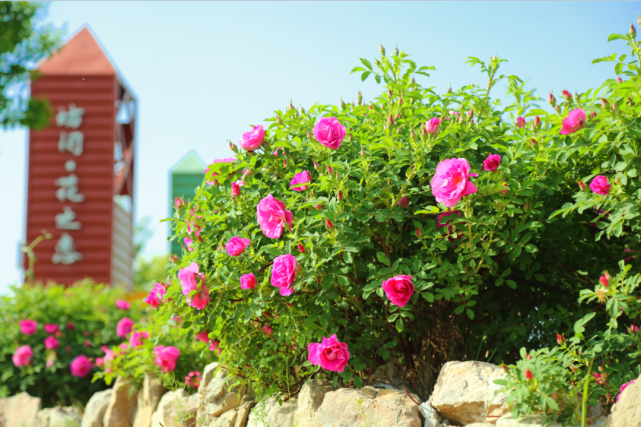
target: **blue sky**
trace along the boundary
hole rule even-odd
[[[561,89],[583,92],[614,76],[612,64],[590,65],[592,59],[614,53],[628,53],[623,42],[605,42],[609,34],[627,32],[630,22],[636,22],[641,2],[616,2],[312,2],[73,2],[51,2],[49,20],[57,26],[65,26],[68,37],[88,23],[139,99],[136,219],[150,216],[153,234],[144,251],[148,255],[167,252],[167,224],[158,222],[168,215],[168,170],[191,149],[205,162],[231,155],[226,140],[237,141],[250,124],[257,124],[287,106],[289,101],[307,108],[316,102],[333,103],[355,100],[359,89],[367,102],[381,91],[372,80],[362,83],[357,75],[348,74],[361,56],[370,59],[379,54],[379,42],[391,53],[396,44],[419,64],[437,67],[430,77],[416,80],[441,92],[470,83],[487,85],[479,70],[464,63],[469,55],[485,60],[496,53],[510,61],[502,66],[503,74],[517,74],[543,97],[552,89],[559,96]],[[26,130],[0,131],[0,175],[4,205],[0,212],[3,235],[0,241],[0,292],[21,277],[18,267],[18,245],[24,234],[26,171]],[[494,96],[504,96],[504,89],[498,86]]]

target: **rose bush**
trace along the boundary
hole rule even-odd
[[[173,265],[174,282],[169,284],[154,321],[170,327],[179,315],[190,339],[205,328],[225,368],[243,382],[269,393],[297,391],[305,380],[315,375],[359,387],[369,382],[376,369],[391,360],[402,366],[410,386],[425,399],[432,390],[440,366],[449,360],[474,359],[498,363],[519,360],[519,347],[553,346],[558,331],[570,327],[590,309],[576,301],[578,293],[596,282],[604,270],[615,270],[625,250],[639,251],[638,214],[639,198],[637,125],[641,113],[638,76],[627,82],[607,81],[601,89],[572,97],[566,90],[561,104],[550,94],[552,113],[537,107],[535,96],[518,77],[499,74],[502,59],[496,56],[485,62],[473,57],[467,61],[488,76],[487,87],[471,85],[439,94],[417,83],[434,67],[418,67],[403,51],[390,56],[383,55],[373,63],[365,59],[352,71],[383,84],[382,93],[366,103],[359,92],[356,103],[279,111],[267,121],[261,148],[250,152],[231,145],[237,156],[212,163],[192,203],[176,206],[173,224],[180,240],[196,227],[201,234]],[[606,196],[589,191],[579,184],[601,173],[616,181]],[[512,101],[503,106],[489,96],[499,81],[504,81]],[[251,242],[237,256],[224,248],[232,237]],[[305,189],[295,185],[306,170]],[[610,110],[602,108],[600,97],[609,98]],[[599,331],[595,321],[584,334]],[[199,295],[207,296],[200,305],[192,304]],[[231,184],[241,184],[235,198]],[[630,260],[638,271],[638,256]]]
[[[29,285],[11,288],[12,294],[0,297],[0,321],[3,326],[0,336],[0,395],[9,396],[24,391],[41,398],[44,408],[56,405],[85,404],[93,393],[107,387],[103,381],[92,382],[92,371],[97,372],[96,359],[103,355],[102,346],[111,346],[121,341],[117,334],[119,322],[126,317],[139,321],[142,316],[142,304],[121,289],[108,287],[89,282],[85,282],[69,287],[50,284],[46,287]]]

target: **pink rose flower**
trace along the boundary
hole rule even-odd
[[[197,371],[193,371],[188,373],[188,374],[185,378],[185,382],[186,386],[191,386],[195,388],[197,390],[202,380],[201,372]]]
[[[232,157],[233,158],[215,159],[211,165],[209,165],[205,171],[205,175],[206,174],[208,173],[210,169],[208,169],[214,165],[212,164],[221,163],[233,163],[236,159]],[[217,181],[215,179],[212,181],[207,181],[208,184],[213,185],[217,185]],[[212,176],[214,176],[219,175],[215,172],[213,172]]]
[[[518,117],[517,118],[517,124],[518,128],[522,128],[525,127],[526,122],[524,118],[520,116]]]
[[[310,343],[308,347],[309,354],[308,359],[312,365],[319,365],[324,369],[331,371],[343,372],[344,369],[348,362],[350,356],[347,344],[338,341],[335,334],[328,338],[323,337],[321,343]]]
[[[232,199],[234,199],[239,196],[240,196],[240,187],[238,183],[237,182],[233,182],[231,185],[231,189]]]
[[[12,357],[13,362],[16,367],[25,366],[30,364],[31,359],[33,355],[33,351],[29,345],[18,347],[18,348]]]
[[[37,329],[37,322],[32,320],[26,319],[28,320],[22,320],[19,322],[20,328],[21,333],[22,333],[29,336],[35,334]]]
[[[254,274],[253,273],[249,273],[249,274],[242,275],[240,280],[241,284],[241,289],[245,290],[248,289],[255,289],[257,282],[257,281]]]
[[[56,324],[45,324],[44,327],[45,332],[48,334],[54,334],[59,331],[59,326]]]
[[[263,329],[267,335],[272,335],[273,330],[271,326],[267,325],[265,325],[264,324]]]
[[[585,124],[586,120],[586,115],[584,109],[576,109],[569,113],[567,118],[562,121],[562,128],[559,134],[571,134],[583,128]]]
[[[397,203],[401,208],[406,209],[409,205],[409,198],[407,197],[402,197]]]
[[[293,178],[290,183],[291,190],[296,191],[303,191],[307,189],[309,185],[303,185],[311,183],[311,176],[310,172],[306,170],[300,173],[296,174]]]
[[[124,300],[116,300],[115,305],[118,309],[127,310],[129,310],[131,307],[130,303]]]
[[[607,177],[601,175],[597,175],[592,181],[589,186],[592,191],[597,194],[603,195],[607,195],[609,193],[611,186],[608,181]]]
[[[293,219],[293,215],[291,211],[285,209],[285,206],[283,202],[276,199],[270,194],[261,200],[257,207],[257,220],[261,229],[267,237],[274,239],[280,237],[283,231],[285,222],[289,225],[289,229],[291,230],[291,224]]]
[[[209,330],[204,330],[206,331],[202,331],[196,334],[196,339],[203,342],[207,343],[209,340]]]
[[[129,342],[133,348],[143,345],[143,340],[147,339],[149,337],[149,333],[145,331],[137,331],[132,333],[130,337]]]
[[[622,385],[620,389],[620,392],[616,399],[616,403],[617,401],[618,403],[621,396],[625,389],[636,381],[636,379]]]
[[[258,149],[264,141],[265,133],[262,125],[253,126],[253,130],[243,133],[242,138],[239,142],[240,146],[247,151],[252,152]]]
[[[435,117],[426,123],[425,127],[427,132],[431,134],[436,135],[438,131],[441,121],[441,120],[436,117]]]
[[[90,360],[84,355],[77,356],[71,363],[70,368],[71,374],[76,377],[84,377],[90,373],[92,366]]]
[[[150,293],[143,301],[148,304],[153,308],[157,308],[161,305],[163,301],[162,302],[163,297],[166,292],[166,287],[162,284],[158,282],[154,283],[154,287]]]
[[[334,117],[322,117],[315,125],[313,130],[314,136],[322,145],[331,149],[338,149],[340,146],[345,136],[346,132],[345,127]]]
[[[435,174],[431,181],[431,185],[432,191],[437,201],[449,208],[454,207],[460,200],[464,196],[475,193],[478,191],[476,186],[469,180],[469,176],[478,176],[477,174],[469,172],[470,168],[469,162],[463,158],[455,158],[451,159],[447,159],[439,163],[436,169]]]
[[[70,322],[68,324],[67,322],[66,328],[69,330],[74,330],[75,328],[74,324]]]
[[[84,343],[84,346],[88,348],[89,347],[91,346],[91,342],[88,340],[87,339]]]
[[[122,338],[126,338],[127,336],[131,331],[134,323],[130,318],[124,317],[118,322],[116,330],[118,336]]]
[[[209,291],[205,286],[205,277],[203,273],[199,273],[199,267],[194,261],[189,267],[179,270],[178,277],[180,281],[183,295],[187,296],[187,303],[191,306],[197,308],[198,310],[203,309],[210,300]],[[198,292],[192,297],[188,296],[192,290],[196,290]]]
[[[56,348],[59,346],[59,342],[58,341],[55,337],[51,336],[49,336],[44,340],[45,348],[51,350]]]
[[[484,170],[492,172],[497,170],[501,161],[502,160],[500,155],[496,154],[488,154],[488,157],[484,160],[483,165]]]
[[[216,340],[211,341],[209,347],[210,351],[218,352],[218,356],[219,355],[223,352],[222,351],[219,346],[220,346],[220,342],[217,338]]]
[[[382,283],[382,287],[391,303],[404,308],[414,292],[414,286],[412,282],[412,276],[402,275],[397,276],[387,280]]]
[[[180,351],[176,348],[172,346],[164,347],[166,346],[158,346],[154,348],[153,353],[156,356],[154,360],[155,365],[161,368],[161,371],[164,373],[172,372],[175,368],[176,362],[180,355]]]
[[[250,244],[250,240],[246,238],[241,238],[237,236],[231,238],[225,246],[227,251],[230,256],[237,256],[241,255]]]
[[[293,289],[292,285],[295,280],[297,272],[299,268],[297,263],[295,257],[289,254],[281,255],[275,258],[273,263],[271,279],[271,284],[276,287],[280,288],[280,294],[283,296],[288,296],[293,293]]]
[[[104,359],[99,357],[95,359],[96,366],[103,366],[104,362]]]

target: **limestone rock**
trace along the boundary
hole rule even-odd
[[[315,427],[351,427],[366,424],[372,427],[421,427],[418,405],[411,400],[404,391],[394,389],[386,390],[378,390],[366,386],[363,390],[349,389],[342,389],[326,393],[324,399],[315,416]],[[371,390],[377,391],[375,396]],[[421,401],[414,397],[419,402]]]
[[[467,424],[466,427],[494,427],[495,425],[490,423],[484,422],[480,423]]]
[[[462,425],[485,422],[495,424],[497,419],[508,412],[508,408],[505,395],[499,394],[502,387],[493,383],[493,380],[503,378],[506,373],[498,366],[478,361],[462,362],[453,361],[445,364],[440,373],[431,398],[431,403],[441,416],[453,423]]]
[[[53,408],[48,408],[38,411],[37,418],[38,427],[66,427],[69,425],[80,425],[82,417],[82,411],[75,407],[63,407],[57,406]]]
[[[627,387],[621,395],[618,402],[613,405],[611,414],[607,423],[607,427],[616,427],[641,426],[641,375],[635,382]]]
[[[130,385],[119,376],[114,385],[111,400],[105,412],[103,423],[103,427],[132,427],[133,419],[137,404],[137,392],[132,393]]]
[[[424,423],[423,427],[438,427],[442,420],[442,419],[436,410],[432,406],[429,398],[428,401],[422,403],[418,408],[424,419]]]
[[[242,396],[246,394],[246,389],[244,386],[239,388],[237,387],[228,392],[228,387],[229,379],[227,373],[221,369],[217,370],[214,375],[217,363],[206,366],[198,395],[198,426],[212,426],[220,422],[216,419],[225,413],[240,406],[241,402]],[[225,419],[229,419],[232,415],[227,415]]]
[[[314,379],[303,385],[298,397],[297,409],[294,418],[294,424],[298,427],[310,427],[314,426],[314,419],[317,411],[323,402],[326,393],[334,389],[329,382],[317,379]]]
[[[92,396],[86,406],[84,414],[82,418],[81,427],[103,427],[103,421],[105,413],[110,402],[113,393],[112,389],[108,389],[96,393]]]
[[[151,427],[151,418],[156,409],[161,398],[167,391],[157,377],[151,374],[146,373],[144,377],[142,388],[138,394],[137,401],[137,409],[133,424],[133,427]]]
[[[184,390],[180,389],[165,393],[160,400],[154,413],[151,418],[151,427],[161,427],[161,425],[165,427],[195,427],[196,423],[197,405],[198,400],[197,395],[188,396]]]
[[[276,399],[270,398],[256,404],[256,405],[249,415],[247,427],[289,427],[294,425],[294,419],[298,404],[297,400],[284,401],[281,407]]]
[[[496,423],[496,427],[542,427],[546,417],[543,415],[531,415],[524,419],[514,419],[510,413],[508,413],[500,418]],[[606,417],[600,417],[592,421],[591,427],[605,427],[606,421]],[[561,427],[561,424],[553,421],[549,423],[547,427]],[[625,427],[631,427],[636,424],[626,424]],[[580,427],[580,423],[569,427]],[[623,423],[620,427],[624,427]]]
[[[37,424],[37,415],[40,410],[41,404],[41,399],[36,397],[31,397],[27,392],[23,392],[11,397],[0,399],[0,426],[5,427],[30,427]]]

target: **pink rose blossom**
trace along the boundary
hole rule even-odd
[[[636,334],[640,329],[639,327],[635,325],[631,325],[630,330],[631,333]]]
[[[91,342],[88,340],[87,339],[84,343],[84,346],[88,348],[89,347],[91,346]]]
[[[143,345],[143,340],[147,339],[149,337],[149,333],[145,331],[137,331],[132,333],[130,337],[129,342],[133,348]]]
[[[524,118],[520,116],[518,117],[517,118],[517,124],[518,128],[522,128],[525,127],[526,122]]]
[[[185,382],[186,386],[191,386],[195,388],[197,390],[202,380],[201,372],[197,371],[193,371],[188,373],[188,374],[185,378]]]
[[[257,281],[254,274],[253,273],[249,273],[249,274],[242,275],[240,280],[241,284],[241,289],[255,289],[257,282]]]
[[[562,121],[562,128],[559,134],[571,134],[583,128],[585,124],[586,120],[586,115],[584,109],[576,109],[569,113],[567,118]]]
[[[609,286],[609,282],[607,274],[602,276],[601,275],[599,279],[603,286],[607,287]]]
[[[343,372],[344,369],[348,362],[350,356],[347,344],[338,341],[335,334],[328,338],[323,337],[321,343],[310,343],[308,347],[309,354],[308,359],[312,365],[319,365],[324,369],[331,371]]]
[[[488,157],[484,160],[483,165],[484,170],[492,172],[497,170],[501,161],[501,156],[497,154],[488,154]]]
[[[307,189],[309,185],[302,185],[305,184],[309,184],[311,181],[311,176],[310,172],[306,170],[300,173],[296,174],[290,182],[290,186],[291,190],[296,191],[303,191]]]
[[[414,292],[414,286],[412,282],[412,276],[402,275],[397,276],[387,280],[382,283],[382,287],[391,303],[404,308]]]
[[[291,231],[291,224],[293,219],[293,215],[291,211],[285,209],[285,205],[283,202],[276,199],[270,194],[261,200],[257,207],[257,219],[261,229],[267,237],[274,239],[281,237],[285,223],[287,223]]]
[[[206,343],[209,342],[209,330],[204,330],[206,331],[202,331],[196,334],[196,339],[198,340]]]
[[[253,126],[253,130],[243,133],[242,138],[239,142],[240,146],[247,151],[252,152],[258,149],[264,141],[265,133],[262,125]]]
[[[29,336],[35,334],[37,329],[37,322],[32,320],[26,319],[28,320],[22,320],[19,322],[20,328],[21,333],[22,333]]]
[[[439,163],[436,169],[435,174],[431,181],[431,185],[432,191],[437,201],[449,208],[454,207],[460,200],[464,196],[475,193],[478,191],[475,185],[469,179],[470,176],[478,176],[477,174],[469,172],[470,168],[469,162],[463,158],[455,158],[451,159],[447,159]]]
[[[301,253],[305,253],[305,249],[303,244],[299,243],[298,246],[298,248]]]
[[[232,199],[235,199],[236,197],[240,196],[240,187],[238,183],[234,182],[231,185],[231,189]]]
[[[49,336],[44,340],[45,348],[50,350],[55,349],[59,346],[59,344],[58,340],[54,337],[53,336]]]
[[[267,325],[265,325],[264,324],[263,329],[267,335],[272,335],[273,330],[271,326]]]
[[[199,267],[194,261],[189,267],[179,270],[178,277],[180,281],[183,295],[187,296],[187,303],[191,306],[197,308],[198,310],[203,309],[210,300],[209,291],[205,286],[205,277],[203,273],[199,273]],[[193,297],[189,296],[190,292],[194,290],[198,292]]]
[[[620,392],[616,399],[616,403],[617,401],[618,403],[621,396],[625,389],[636,381],[636,379],[622,385],[620,389]]]
[[[116,300],[115,304],[116,308],[124,310],[129,310],[131,307],[130,303],[124,300]]]
[[[407,197],[402,197],[397,203],[399,207],[406,209],[409,205],[409,198]]]
[[[272,269],[271,284],[276,287],[280,288],[280,294],[283,296],[288,296],[293,293],[293,289],[292,285],[295,280],[297,272],[299,268],[297,263],[295,257],[289,254],[277,256],[274,260]]]
[[[158,346],[154,348],[153,353],[156,356],[154,360],[155,365],[161,368],[161,371],[164,373],[172,372],[175,368],[177,360],[180,355],[180,351],[176,348],[172,346],[164,347],[166,346]]]
[[[436,135],[438,131],[441,121],[441,120],[436,117],[435,117],[426,123],[425,127],[427,132],[431,134]]]
[[[345,127],[334,117],[322,117],[315,125],[313,130],[314,136],[322,145],[331,149],[338,149],[340,146],[345,136],[346,132]]]
[[[231,238],[225,246],[227,251],[230,256],[237,256],[241,255],[250,244],[250,240],[246,238],[241,238],[237,236]]]
[[[592,191],[597,194],[603,195],[607,195],[609,193],[611,186],[608,181],[607,177],[601,175],[597,175],[592,181],[589,186]]]
[[[99,357],[95,359],[96,366],[103,366],[104,362],[104,359]]]
[[[124,317],[118,322],[116,330],[117,331],[117,335],[122,338],[126,338],[127,336],[131,331],[134,323],[130,318]]]
[[[75,328],[74,324],[70,322],[68,324],[67,322],[66,328],[69,330],[74,330]]]
[[[162,284],[157,282],[154,283],[154,287],[150,293],[143,301],[148,304],[153,308],[157,308],[161,305],[163,301],[163,297],[166,292],[166,287]]]
[[[16,367],[25,366],[30,364],[33,353],[32,348],[28,345],[18,347],[18,348],[12,357],[13,362]]]
[[[90,360],[84,355],[77,356],[71,363],[70,368],[71,374],[76,377],[84,377],[88,375],[91,370],[92,366]]]
[[[216,340],[211,341],[209,347],[210,351],[218,352],[218,356],[219,355],[223,352],[222,351],[219,346],[220,346],[220,342],[217,338]]]
[[[205,172],[207,174],[212,166],[217,163],[233,163],[236,159],[232,157],[233,158],[215,159],[212,164],[208,166]],[[216,182],[215,177],[213,181],[207,181],[208,184],[213,185],[217,185],[217,180]],[[212,176],[214,176],[219,175],[215,172],[213,172]]]
[[[59,331],[59,326],[56,324],[45,324],[44,327],[45,332],[48,334],[54,334]]]

